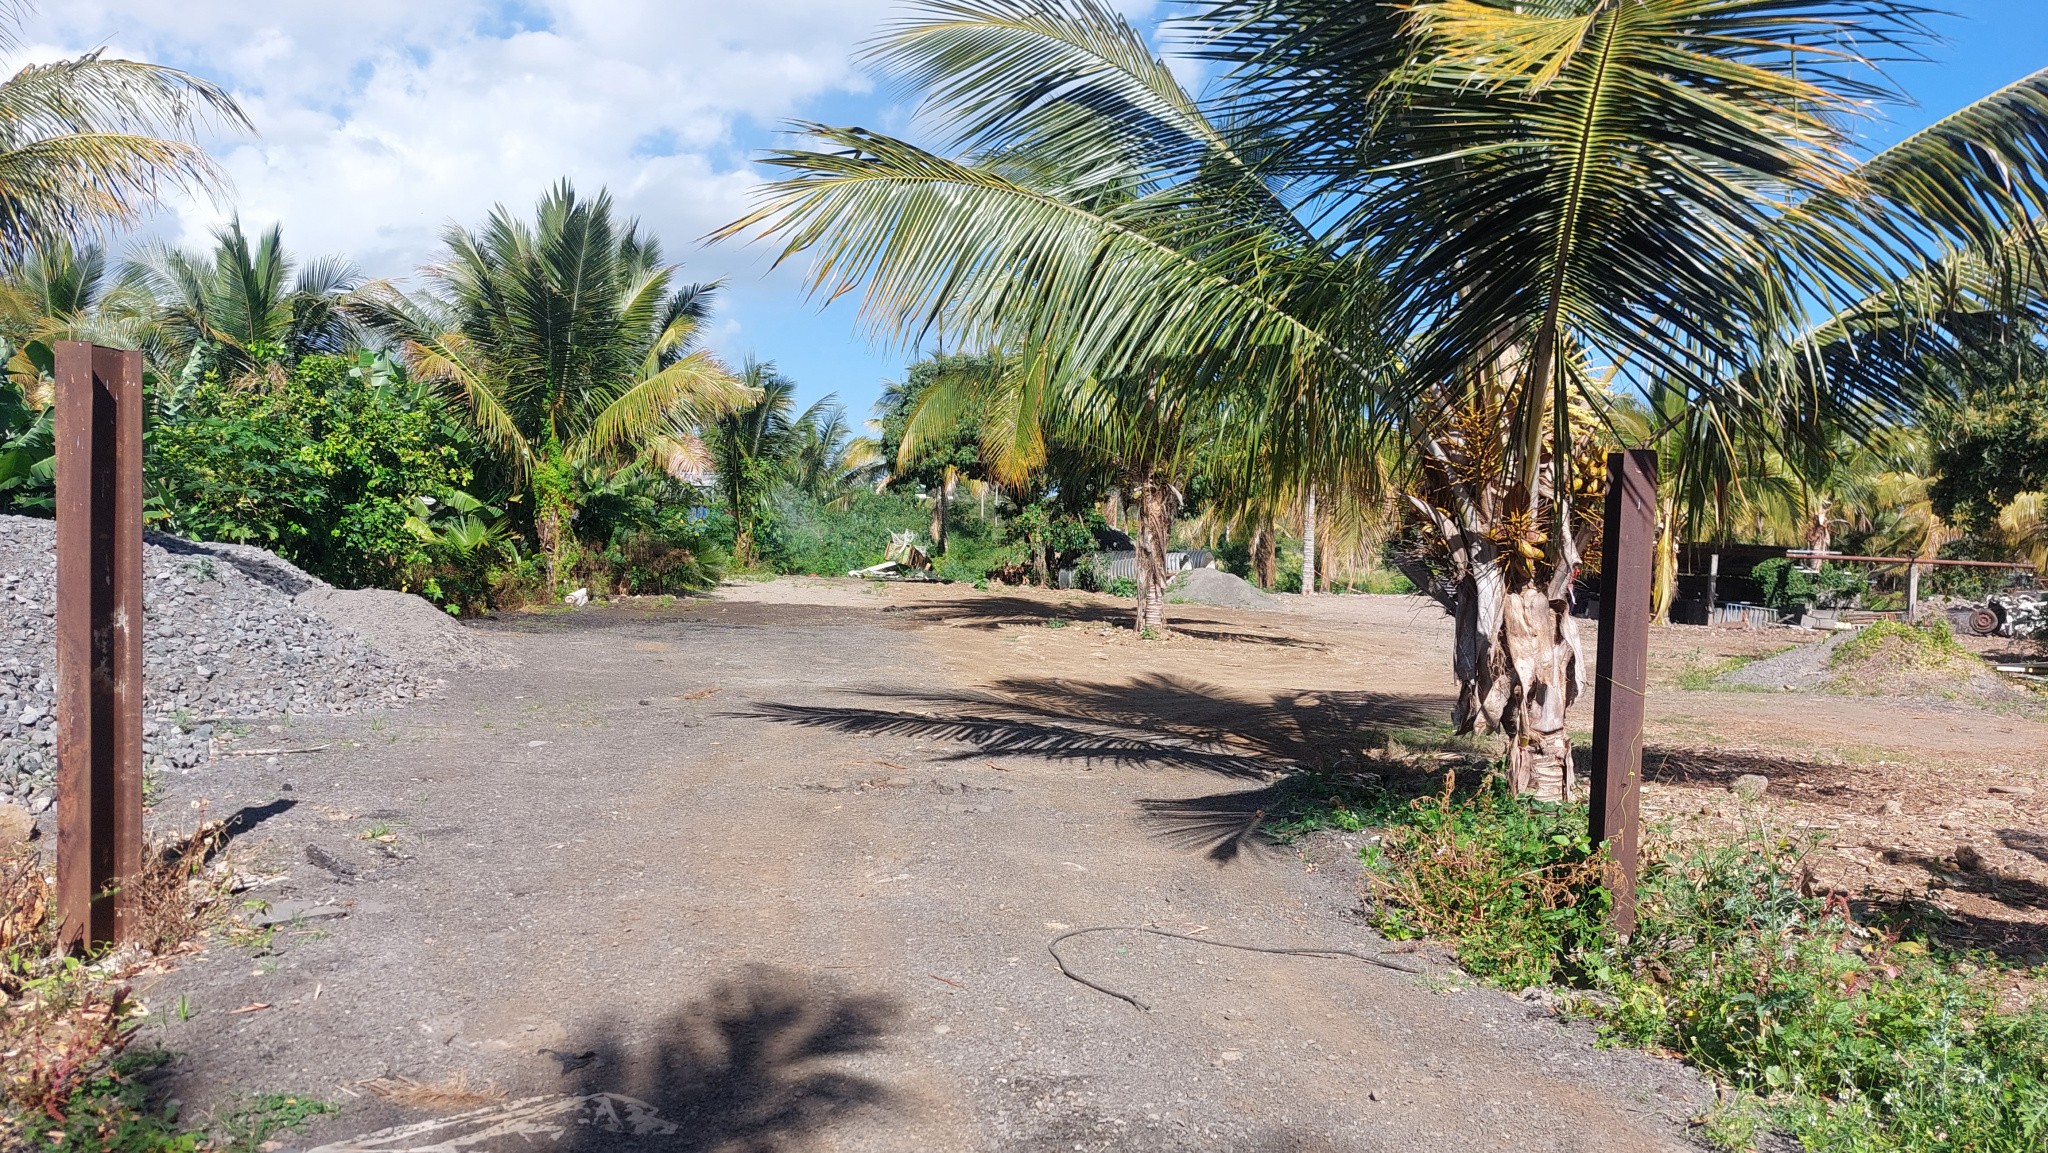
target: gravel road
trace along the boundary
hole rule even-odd
[[[1598,1050],[1585,1031],[1418,956],[1419,976],[1358,962],[1239,953],[1138,934],[1091,934],[1063,948],[1078,972],[1151,1003],[1147,1013],[1061,977],[1045,947],[1065,927],[1138,923],[1234,941],[1386,949],[1355,918],[1351,868],[1340,847],[1244,853],[1221,865],[1181,831],[1148,822],[1144,800],[1201,798],[1260,787],[1243,758],[1201,758],[1141,730],[1100,733],[1115,759],[1078,757],[1074,731],[1039,731],[977,712],[918,620],[885,612],[877,605],[689,601],[663,611],[594,609],[497,626],[496,644],[518,667],[463,671],[440,698],[382,715],[294,719],[244,741],[321,752],[218,759],[213,772],[170,778],[156,813],[163,823],[237,813],[251,872],[283,876],[251,891],[283,924],[264,949],[218,942],[144,991],[153,1015],[142,1039],[181,1053],[163,1085],[193,1116],[267,1092],[315,1094],[343,1103],[340,1112],[286,1139],[290,1148],[342,1151],[627,1149],[889,1151],[919,1150],[1570,1151],[1690,1149],[1685,1126],[1712,1092],[1683,1066],[1635,1052]],[[363,1092],[361,1082],[384,1075],[435,1083],[457,1072],[508,1094],[467,1111],[413,1109]]]

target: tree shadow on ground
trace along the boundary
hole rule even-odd
[[[938,601],[925,604],[889,606],[881,610],[918,623],[991,630],[1006,627],[1044,626],[1052,620],[1129,629],[1132,625],[1132,609],[1123,605],[1092,600],[1048,601],[1024,597],[999,595]],[[1325,643],[1292,636],[1274,629],[1215,619],[1197,612],[1190,614],[1181,611],[1191,606],[1168,605],[1167,631],[1196,639],[1287,647],[1321,652],[1329,649]]]
[[[1667,785],[1726,788],[1742,775],[1762,775],[1774,782],[1810,784],[1814,796],[1845,796],[1861,791],[1854,787],[1861,776],[1853,766],[1797,759],[1754,750],[1743,750],[1654,746],[1644,749],[1644,778],[1650,782]]]
[[[1438,696],[1335,691],[1283,692],[1260,697],[1165,674],[1148,674],[1117,682],[1078,682],[1062,679],[1006,678],[979,692],[946,694],[879,692],[868,695],[912,706],[892,709],[822,706],[764,702],[735,715],[869,736],[897,736],[967,744],[970,748],[943,756],[960,762],[984,757],[1021,756],[1096,764],[1190,768],[1236,777],[1258,777],[1297,766],[1326,768],[1352,764],[1384,744],[1390,730],[1428,724],[1449,713],[1450,699]]]
[[[1986,952],[2006,963],[2036,967],[2048,959],[2048,924],[1940,907],[1923,898],[1882,895],[1851,899],[1850,907],[1860,922],[1879,926],[1902,936],[1923,936],[1948,949],[1966,952]]]
[[[651,1024],[624,1017],[600,1022],[576,1034],[564,1063],[589,1062],[564,1073],[574,1077],[577,1095],[618,1095],[646,1104],[654,1115],[635,1124],[631,1109],[609,1099],[593,1104],[561,1149],[580,1151],[628,1149],[683,1153],[716,1150],[750,1153],[777,1153],[810,1147],[828,1128],[861,1112],[890,1106],[894,1097],[882,1084],[840,1067],[840,1060],[880,1050],[902,1010],[891,998],[850,993],[788,970],[757,965],[720,984],[695,1004]]]

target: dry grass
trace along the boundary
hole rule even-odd
[[[143,872],[133,883],[140,909],[133,941],[96,956],[67,956],[59,948],[54,878],[34,846],[21,846],[0,860],[0,1005],[0,1110],[19,1116],[41,1115],[60,1122],[72,1092],[125,1046],[140,1018],[127,981],[173,955],[194,950],[205,931],[225,919],[229,906],[224,889],[203,873],[208,860],[220,850],[223,832],[220,822],[210,822],[186,836],[152,843],[145,851]]]
[[[472,1085],[465,1071],[456,1071],[437,1083],[424,1083],[408,1077],[381,1077],[361,1082],[361,1086],[374,1096],[410,1107],[434,1110],[459,1110],[497,1103],[507,1099],[507,1093],[493,1082]]]

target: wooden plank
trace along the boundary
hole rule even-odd
[[[61,944],[67,948],[92,948],[119,941],[134,917],[135,888],[123,883],[140,869],[142,829],[142,470],[141,355],[77,342],[58,342],[56,353],[57,608],[58,896]]]
[[[1596,664],[1595,710],[1591,773],[1590,831],[1593,842],[1606,844],[1610,859],[1608,886],[1613,897],[1611,924],[1624,937],[1634,932],[1636,908],[1636,883],[1640,842],[1640,797],[1643,725],[1653,580],[1656,503],[1656,454],[1648,449],[1608,455],[1610,480],[1602,551],[1601,624]]]

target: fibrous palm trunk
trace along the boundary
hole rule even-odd
[[[1254,580],[1260,588],[1269,590],[1273,588],[1277,580],[1277,548],[1273,524],[1269,516],[1262,516],[1253,532],[1250,549]]]
[[[1454,559],[1449,608],[1454,618],[1454,672],[1460,689],[1453,720],[1459,733],[1500,733],[1508,739],[1507,764],[1510,787],[1545,800],[1564,800],[1576,779],[1565,718],[1584,688],[1584,661],[1578,628],[1567,599],[1570,570],[1516,575],[1516,567],[1504,563],[1495,542],[1473,533],[1446,533],[1455,553],[1464,553],[1464,564]]]
[[[1138,591],[1135,626],[1140,633],[1163,631],[1165,594],[1168,577],[1167,545],[1173,520],[1179,509],[1180,493],[1171,483],[1161,478],[1152,478],[1139,485],[1136,492],[1139,508],[1139,536],[1136,542],[1136,560]]]

